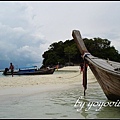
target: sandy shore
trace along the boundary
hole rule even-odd
[[[56,90],[65,89],[73,86],[77,84],[81,85],[82,87],[82,74],[80,74],[79,67],[80,66],[66,66],[68,67],[61,68],[55,71],[54,74],[48,75],[43,75],[25,76],[16,76],[12,77],[12,76],[1,77],[0,80],[0,95],[13,94],[21,94],[35,92],[39,91],[43,92],[45,91]],[[90,69],[88,67],[88,83],[96,81],[96,80]]]

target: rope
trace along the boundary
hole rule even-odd
[[[80,75],[80,72],[79,74],[68,78],[63,78],[65,79],[69,79],[74,78]],[[61,78],[61,77],[60,76],[60,78]]]
[[[72,77],[66,78],[64,79],[68,79],[76,77],[80,75],[80,73],[77,75]]]

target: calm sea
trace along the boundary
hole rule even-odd
[[[52,119],[61,118],[84,118],[88,119],[93,118],[97,119],[98,118],[120,118],[120,103],[118,102],[114,103],[108,100],[107,99],[102,90],[97,82],[93,82],[88,84],[88,87],[86,91],[86,95],[84,98],[83,93],[83,88],[81,84],[76,84],[66,89],[58,91],[59,90],[52,92],[54,91],[42,92],[33,94],[23,95],[13,95],[9,96],[3,95],[0,98],[0,118],[54,118]]]

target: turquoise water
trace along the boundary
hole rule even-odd
[[[118,106],[113,105],[109,107],[108,103],[112,101],[107,100],[107,99],[102,90],[97,82],[93,82],[88,84],[88,87],[86,91],[86,96],[83,96],[83,88],[81,84],[75,84],[68,88],[54,91],[47,91],[28,94],[18,95],[14,94],[10,95],[1,95],[0,98],[0,118],[87,118],[85,119],[94,118],[120,118],[120,102]],[[99,106],[100,102],[105,103],[103,107]]]
[[[4,77],[4,76],[3,74],[2,76],[3,72],[0,72],[0,77]]]
[[[75,85],[77,86],[73,88],[67,90],[41,93],[34,94],[22,96],[18,96],[14,95],[10,96],[0,96],[3,98],[0,98],[0,118],[120,118],[120,107],[113,107],[115,106],[109,107],[109,106],[100,108],[100,111],[96,111],[96,108],[98,107],[93,107],[93,106],[87,111],[84,110],[88,108],[85,106],[81,109],[81,107],[80,106],[76,107],[78,106],[75,107],[75,104],[78,98],[81,97],[83,98],[79,101],[83,103],[86,102],[86,105],[90,102],[97,102],[99,101],[107,103],[108,101],[104,95],[100,88],[98,88],[98,84],[97,83],[93,83],[88,85],[90,86],[88,89],[88,91],[86,91],[86,97],[82,96],[83,95],[83,91],[80,87],[80,86]]]

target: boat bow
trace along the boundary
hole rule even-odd
[[[106,96],[109,100],[115,101],[120,100],[120,63],[118,62],[107,60],[92,56],[88,51],[85,45],[83,40],[82,39],[80,32],[77,30],[73,30],[72,35],[74,39],[74,41],[75,41],[80,52],[84,61],[83,79],[84,93],[85,96],[85,91],[87,88],[87,69],[86,65],[88,64],[91,70],[98,82]]]

